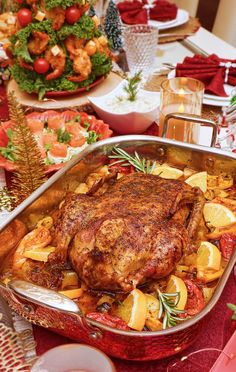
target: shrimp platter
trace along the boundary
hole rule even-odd
[[[72,0],[68,2],[61,0],[54,2],[50,0],[21,0],[17,14],[16,34],[11,38],[11,42],[7,47],[7,53],[12,65],[12,75],[22,91],[38,94],[39,99],[42,99],[47,92],[71,92],[76,91],[81,88],[85,89],[95,82],[108,75],[111,70],[112,64],[112,54],[109,48],[109,44],[108,40],[101,30],[99,20],[96,15],[90,16],[88,12],[90,5],[90,0]]]

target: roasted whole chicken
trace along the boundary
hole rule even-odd
[[[61,271],[72,266],[80,279],[91,289],[129,292],[137,286],[146,282],[151,279],[157,279],[165,277],[172,272],[184,253],[191,251],[196,230],[202,214],[202,210],[205,200],[203,194],[200,189],[191,187],[182,181],[164,179],[154,175],[138,173],[131,173],[118,180],[110,174],[106,181],[106,191],[99,194],[99,182],[85,194],[70,193],[59,208],[53,215],[54,225],[49,229],[43,226],[37,228],[23,237],[12,258],[13,276],[34,282],[40,285],[55,289],[59,287],[62,276]],[[43,247],[54,247],[45,263],[27,259],[26,250],[38,249]]]
[[[200,190],[192,188],[183,182],[176,180],[166,180],[157,176],[133,173],[111,183],[105,193],[101,195],[72,194],[67,197],[58,217],[53,238],[53,245],[57,247],[56,251],[50,255],[51,262],[64,262],[68,254],[72,265],[81,280],[86,283],[89,288],[98,289],[131,291],[135,287],[151,278],[163,278],[171,272],[189,246],[200,218],[204,199]]]

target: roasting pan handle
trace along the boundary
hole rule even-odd
[[[211,127],[213,131],[212,133],[211,146],[211,147],[215,147],[215,145],[217,137],[217,124],[214,122],[210,120],[200,117],[202,116],[197,115],[187,114],[182,114],[177,112],[175,113],[171,113],[166,115],[164,121],[162,138],[166,138],[169,121],[171,119],[189,121],[187,122],[192,122],[200,124],[202,126]]]
[[[13,293],[13,294],[22,299],[40,306],[44,306],[53,309],[71,314],[77,317],[80,324],[83,329],[89,333],[89,337],[93,339],[98,339],[102,338],[103,334],[101,329],[88,322],[78,305],[73,301],[67,297],[57,292],[34,284],[21,280],[12,280],[6,285]],[[15,301],[19,301],[16,298]]]

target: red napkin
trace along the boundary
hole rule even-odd
[[[224,87],[226,75],[228,70],[228,75],[227,84],[234,86],[236,85],[236,60],[223,59],[214,54],[206,57],[200,55],[196,55],[193,57],[186,57],[182,64],[178,63],[176,69],[176,77],[188,77],[196,79],[202,81],[205,85],[205,91],[211,94],[224,97],[227,97]],[[229,63],[233,64],[233,66],[229,68],[225,65]]]
[[[176,18],[178,9],[176,5],[170,3],[166,0],[156,0],[153,4],[153,8],[148,9],[144,6],[147,5],[147,0],[140,0],[142,1],[135,0],[132,1],[125,1],[117,4],[117,7],[120,13],[121,18],[124,23],[129,24],[147,24],[149,18],[158,21],[166,21],[171,20]]]

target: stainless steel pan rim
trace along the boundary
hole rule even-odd
[[[44,184],[39,188],[26,200],[13,211],[0,227],[0,232],[15,218],[22,212],[57,180],[71,168],[74,166],[87,155],[104,146],[118,145],[127,142],[137,142],[156,143],[166,145],[171,145],[176,147],[190,149],[205,153],[220,155],[227,158],[236,159],[236,154],[231,153],[214,148],[209,148],[197,145],[189,144],[162,138],[156,136],[138,135],[128,135],[122,136],[114,137],[100,141],[94,144],[89,146],[84,150],[75,158],[68,162],[63,168],[58,171]],[[96,327],[102,330],[111,332],[118,335],[130,337],[140,337],[161,336],[170,335],[176,333],[192,326],[204,318],[212,309],[216,304],[223,290],[227,280],[236,261],[236,251],[235,251],[228,264],[218,284],[213,296],[209,302],[200,313],[178,325],[164,330],[148,332],[146,331],[141,332],[133,331],[125,331],[113,328],[85,317],[88,324]],[[7,291],[11,290],[4,284],[0,282],[0,287]],[[43,303],[41,306],[46,307]]]

